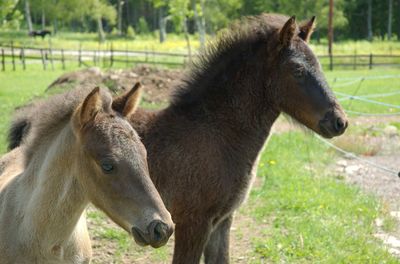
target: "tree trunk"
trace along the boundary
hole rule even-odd
[[[42,8],[42,15],[41,19],[42,25],[42,30],[45,30],[46,24],[46,20],[44,8]]]
[[[367,24],[368,40],[371,41],[372,41],[373,36],[372,29],[372,0],[368,0],[368,4],[367,19]]]
[[[186,16],[183,20],[183,25],[184,35],[187,45],[189,60],[190,61],[192,61],[192,56],[190,40],[188,30],[187,23],[187,19]]]
[[[387,34],[388,40],[391,40],[392,34],[392,14],[393,4],[393,0],[388,0],[388,27],[387,31],[388,30]]]
[[[57,34],[58,28],[58,20],[55,18],[54,17],[53,24],[53,30],[52,34],[55,35]]]
[[[333,11],[334,5],[333,0],[329,0],[329,9],[328,26],[328,51],[329,55],[332,55],[333,37],[333,15],[334,9]]]
[[[205,13],[204,4],[204,0],[200,0],[200,5],[202,13],[202,14],[203,15],[199,16],[196,6],[196,0],[191,0],[192,4],[192,8],[194,12],[194,16],[196,24],[197,29],[199,34],[200,48],[202,51],[205,47],[206,38],[205,25],[205,18],[204,11]]]
[[[166,41],[167,35],[166,30],[167,22],[169,18],[169,16],[164,17],[164,8],[162,7],[160,7],[158,12],[159,18],[159,27],[160,43],[162,43]]]
[[[33,31],[32,20],[31,16],[29,0],[25,0],[25,13],[26,21],[28,28],[29,32],[32,32]]]
[[[103,27],[102,18],[100,16],[97,18],[98,32],[99,38],[99,42],[104,42],[105,40],[105,35]]]
[[[118,29],[118,33],[121,37],[122,33],[122,7],[124,3],[122,0],[118,0],[117,4],[118,18],[118,23],[117,25]]]

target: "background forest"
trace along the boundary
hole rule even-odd
[[[296,15],[300,20],[316,15],[318,20],[317,30],[313,37],[318,41],[325,38],[327,33],[329,0],[305,0],[301,1],[287,0],[84,0],[0,0],[0,26],[4,29],[29,31],[43,29],[51,30],[54,35],[61,31],[66,32],[97,32],[100,41],[104,41],[109,34],[118,35],[133,38],[137,35],[146,35],[151,34],[162,42],[168,38],[168,34],[172,33],[188,35],[197,34],[202,45],[207,35],[214,35],[231,21],[242,16],[258,14],[264,12],[276,12],[291,15]],[[375,39],[397,39],[400,34],[400,0],[334,0],[334,16],[335,40],[353,40],[366,39],[371,41]]]

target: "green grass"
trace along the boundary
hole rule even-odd
[[[173,52],[180,52],[187,53],[187,45],[183,36],[173,34],[169,34],[167,39],[164,43],[160,43],[157,36],[153,35],[138,35],[134,38],[126,38],[114,36],[109,36],[105,42],[101,43],[98,42],[98,35],[95,33],[84,33],[60,32],[56,35],[50,38],[40,39],[42,38],[31,38],[23,31],[16,32],[0,31],[0,43],[9,44],[12,40],[16,46],[22,46],[44,48],[52,47],[55,49],[64,49],[79,50],[80,47],[84,50],[110,50],[111,46],[116,50],[154,51]],[[190,38],[191,44],[193,49],[197,49],[200,46],[196,36],[192,35]]]
[[[0,72],[0,113],[1,111],[0,120],[0,153],[4,153],[6,149],[6,145],[5,141],[6,135],[6,131],[9,126],[10,120],[15,107],[22,105],[34,97],[43,96],[45,88],[59,76],[64,72],[62,70],[48,71],[44,71],[40,68],[32,65],[29,71],[23,71],[19,70],[15,72]]]
[[[135,38],[126,38],[108,34],[107,39],[104,43],[99,43],[97,33],[86,33],[60,32],[51,38],[51,41],[47,38],[43,40],[40,38],[32,38],[28,36],[26,31],[12,31],[2,30],[0,33],[1,43],[9,44],[11,40],[17,45],[22,45],[32,47],[39,47],[43,48],[51,46],[60,50],[60,48],[78,50],[80,46],[83,49],[98,50],[109,50],[112,44],[114,49],[125,50],[142,50],[152,51],[150,50],[169,52],[178,52],[187,53],[187,45],[183,35],[172,34],[168,34],[166,42],[159,44],[159,39],[157,34],[141,35],[136,35]],[[334,54],[346,54],[350,55],[359,54],[395,54],[400,55],[400,42],[396,41],[383,41],[377,40],[370,42],[364,40],[358,41],[347,40],[334,43],[333,48]],[[327,42],[324,38],[320,44],[313,40],[311,43],[313,50],[319,55],[327,55]],[[199,44],[197,35],[190,35],[191,46],[195,50],[199,48]],[[208,36],[208,40],[212,40],[214,36]]]
[[[252,239],[257,259],[264,258],[269,262],[278,263],[398,263],[372,235],[375,231],[374,220],[383,214],[383,210],[375,198],[362,193],[359,189],[346,185],[334,172],[330,172],[327,168],[335,155],[312,136],[297,132],[290,132],[272,137],[262,157],[258,174],[263,180],[263,185],[252,192],[249,212],[261,222],[269,222],[269,227],[260,231],[260,235]]]
[[[396,92],[400,92],[400,87],[397,82],[400,78],[400,69],[376,69],[374,70],[344,71],[326,71],[326,74],[328,81],[335,92],[341,92],[347,94],[361,96],[375,94]],[[360,112],[371,113],[389,113],[400,112],[400,109],[354,100],[344,100],[341,105],[346,109]],[[376,101],[400,106],[400,93],[391,96],[368,98]],[[367,79],[370,78],[376,78],[378,77],[386,77],[382,79]],[[337,95],[338,99],[344,96]],[[362,81],[363,78],[367,78]]]

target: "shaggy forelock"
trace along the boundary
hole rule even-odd
[[[32,107],[23,108],[17,111],[15,120],[12,122],[17,122],[25,115],[30,118],[30,131],[24,142],[25,146],[25,162],[28,163],[31,159],[36,149],[44,142],[52,138],[54,134],[67,124],[72,116],[73,112],[78,106],[93,89],[79,87],[61,94],[53,96],[49,98],[34,102]],[[101,89],[100,92],[103,103],[103,108],[107,109],[111,103],[112,99],[111,95],[107,90]]]
[[[277,14],[263,14],[255,17],[246,17],[232,24],[230,28],[223,32],[214,43],[210,43],[208,46],[191,65],[190,70],[181,86],[174,95],[172,103],[175,105],[190,105],[209,92],[215,92],[216,89],[221,89],[217,85],[207,84],[219,72],[219,68],[225,67],[225,65],[229,64],[225,71],[235,71],[244,63],[248,60],[249,51],[253,50],[259,44],[265,43],[270,39],[271,35],[280,30],[290,17]]]

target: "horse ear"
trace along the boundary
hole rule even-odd
[[[295,36],[297,24],[296,26],[296,20],[295,16],[292,16],[284,25],[280,31],[279,34],[279,39],[281,44],[285,47],[289,47],[294,36]]]
[[[96,87],[89,93],[82,104],[81,108],[80,109],[80,122],[82,125],[94,119],[94,118],[99,111],[101,111],[102,107],[102,101],[100,95],[100,91],[99,87]]]
[[[120,96],[114,99],[112,104],[112,108],[116,111],[120,113],[124,116],[127,117],[135,112],[139,104],[141,97],[142,91],[142,87],[141,85],[138,81],[133,87],[131,90]]]
[[[300,30],[299,37],[305,41],[307,42],[309,41],[312,34],[314,30],[315,26],[315,16],[314,16],[307,22],[301,24],[303,25],[300,25]]]

